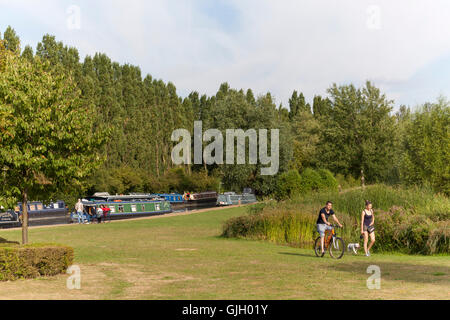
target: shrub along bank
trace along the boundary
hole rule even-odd
[[[325,169],[313,170],[315,169],[307,168],[300,173],[295,169],[290,170],[287,172],[280,175],[277,182],[277,186],[274,194],[276,199],[283,200],[295,197],[301,194],[306,194],[319,191],[329,191],[334,192],[338,190],[338,182],[330,171]]]

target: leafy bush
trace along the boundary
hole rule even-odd
[[[5,281],[21,279],[35,278],[41,276],[53,276],[65,272],[69,266],[73,263],[74,253],[73,248],[65,246],[50,244],[38,244],[22,246],[9,244],[7,247],[0,247],[0,281]]]
[[[322,190],[337,191],[338,187],[337,181],[329,170],[323,169],[316,170],[307,167],[300,175],[296,169],[291,170],[280,175],[277,180],[277,185],[275,195],[276,200],[285,200],[296,196],[300,194],[307,194],[313,192]]]
[[[361,184],[361,182],[353,177],[354,176],[350,175],[345,176],[341,174],[337,174],[336,177],[336,178],[338,185],[340,185],[342,189],[348,189],[356,187],[359,187]]]
[[[388,212],[378,211],[376,223],[378,232],[377,236],[381,244],[382,251],[398,251],[406,253],[431,254],[444,253],[450,253],[450,225],[449,221],[439,221],[435,222],[425,215],[415,215],[403,208],[394,206]]]
[[[189,185],[187,189],[187,190],[195,192],[198,192],[212,190],[219,190],[219,188],[220,182],[218,178],[214,176],[206,174],[205,172],[194,172],[189,176],[188,177],[188,181]],[[179,192],[183,192],[184,190],[185,189],[178,188]]]
[[[301,179],[300,175],[296,169],[294,169],[280,175],[278,179],[275,197],[279,200],[286,199],[290,198],[292,195],[296,195],[300,192],[301,188]]]
[[[254,215],[249,215],[232,218],[227,221],[224,226],[222,236],[229,238],[235,238],[248,237],[257,234],[256,230],[263,228],[257,224],[264,222],[258,218],[258,214]]]
[[[330,171],[326,169],[320,169],[316,172],[320,175],[321,181],[321,186],[323,190],[337,191],[338,189],[338,183],[336,179]]]
[[[301,193],[306,194],[306,193],[310,193],[312,191],[317,191],[323,189],[322,179],[319,173],[314,170],[310,168],[307,168],[302,172],[301,177]]]
[[[250,214],[256,214],[260,213],[266,208],[271,205],[273,205],[275,204],[274,200],[273,202],[271,202],[268,200],[261,202],[251,205],[247,206],[247,212]]]

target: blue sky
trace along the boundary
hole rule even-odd
[[[279,103],[287,106],[289,97],[294,90],[303,91],[310,102],[315,94],[326,94],[326,90],[332,83],[360,85],[370,79],[385,92],[389,98],[395,100],[396,107],[405,104],[413,107],[424,102],[433,101],[440,95],[450,96],[450,2],[443,0],[426,1],[412,0],[381,1],[317,0],[285,0],[279,1],[259,0],[73,0],[0,0],[0,32],[10,24],[21,37],[23,47],[29,43],[34,49],[44,34],[51,34],[68,45],[78,47],[81,57],[102,51],[116,61],[140,66],[143,73],[174,83],[182,97],[194,90],[211,95],[215,93],[221,83],[226,81],[234,88],[252,88],[257,95],[270,91]]]

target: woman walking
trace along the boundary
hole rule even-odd
[[[370,250],[374,244],[375,242],[375,231],[374,233],[375,228],[374,227],[375,219],[372,207],[372,203],[371,202],[367,200],[365,203],[365,208],[361,216],[361,233],[364,238],[364,248],[366,256],[369,257],[370,255]],[[368,245],[368,241],[369,235],[371,240],[369,247],[366,245]]]

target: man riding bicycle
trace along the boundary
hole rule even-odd
[[[332,209],[332,202],[328,201],[325,207],[320,210],[319,215],[317,222],[317,231],[319,232],[321,239],[321,249],[322,255],[324,252],[324,242],[325,234],[326,230],[332,230],[332,228],[331,223],[328,222],[329,216],[333,216],[334,221],[342,228],[342,224],[341,224],[336,216],[334,211]]]

